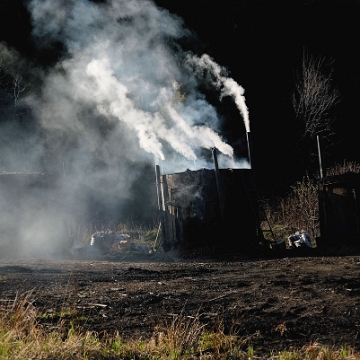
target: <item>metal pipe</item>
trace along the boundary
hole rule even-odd
[[[222,222],[224,223],[225,219],[225,215],[223,199],[222,192],[220,177],[218,165],[217,156],[217,150],[214,146],[214,148],[212,148],[212,154],[214,166],[216,183],[218,195],[220,210]]]
[[[159,210],[161,210],[161,202],[160,185],[160,167],[159,165],[155,165],[156,184],[157,195],[158,205]]]
[[[247,143],[248,155],[248,159],[250,166],[251,170],[253,168],[252,161],[252,141],[251,134],[250,132],[246,132]]]
[[[166,241],[166,237],[165,220],[164,218],[165,214],[165,207],[163,190],[161,182],[160,167],[161,166],[157,165],[155,166],[156,182],[157,194],[158,200],[158,204],[160,217],[161,231],[162,229],[163,242]]]
[[[317,135],[317,146],[318,152],[319,164],[320,174],[320,178],[322,181],[324,176],[323,171],[323,161],[321,149],[321,142],[320,137],[321,136]],[[325,175],[326,177],[326,174]]]

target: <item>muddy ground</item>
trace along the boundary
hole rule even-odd
[[[253,345],[257,354],[300,347],[314,342],[337,347],[346,344],[360,350],[360,255],[332,256],[283,256],[275,258],[249,259],[234,256],[230,259],[181,259],[177,257],[150,255],[135,256],[131,254],[120,259],[105,258],[100,260],[46,260],[34,259],[0,260],[0,299],[3,304],[21,294],[32,291],[29,298],[39,313],[38,321],[50,330],[59,325],[61,311],[63,320],[73,319],[75,326],[80,329],[113,334],[118,330],[124,338],[147,339],[151,337],[156,327],[163,328],[182,313],[186,320],[198,317],[210,331],[221,323],[225,332],[234,332],[244,340],[244,346]]]

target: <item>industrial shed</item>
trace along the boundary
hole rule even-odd
[[[202,169],[194,171],[188,171],[158,176],[158,183],[159,204],[161,212],[163,248],[187,249],[203,247],[227,250],[245,249],[259,238],[259,216],[256,196],[253,194],[252,169],[221,169],[217,170]]]
[[[320,216],[321,236],[322,242],[330,243],[359,244],[360,240],[360,173],[348,172],[346,173],[332,176],[324,177],[319,184],[319,198]]]

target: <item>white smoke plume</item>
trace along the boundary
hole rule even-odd
[[[56,174],[59,191],[52,199],[62,211],[34,211],[44,205],[31,206],[31,216],[25,210],[21,220],[24,224],[19,247],[24,246],[33,238],[32,248],[34,252],[57,247],[49,240],[58,231],[60,213],[74,222],[88,214],[100,212],[98,205],[106,203],[108,212],[116,215],[123,200],[140,199],[133,214],[144,212],[149,200],[145,194],[153,180],[143,179],[144,170],[149,164],[152,169],[154,162],[160,162],[164,171],[171,172],[214,166],[202,157],[204,149],[217,148],[220,152],[219,167],[248,167],[246,160],[236,159],[232,148],[220,134],[220,121],[216,110],[199,90],[197,74],[186,65],[190,60],[177,44],[177,40],[189,34],[180,18],[157,6],[151,0],[109,0],[101,4],[85,0],[29,0],[28,7],[32,19],[34,40],[44,54],[55,44],[61,44],[61,55],[55,64],[33,68],[29,77],[42,86],[30,88],[22,96],[22,104],[28,111],[21,116],[35,119],[39,127],[35,138],[26,142],[15,141],[11,151],[3,151],[0,159],[1,171],[23,171],[26,163],[26,170]],[[221,89],[221,96],[233,96],[244,117],[249,120],[242,89],[233,79],[225,77],[222,69],[205,54],[202,58],[190,57],[193,63],[210,69],[216,80],[213,84]],[[9,195],[2,195],[0,190],[0,199],[11,201]],[[120,207],[120,212],[125,213],[131,210]],[[19,132],[11,129],[17,140]]]
[[[249,112],[245,102],[244,92],[245,92],[244,88],[239,85],[235,80],[226,76],[226,70],[219,65],[206,54],[204,54],[199,58],[193,55],[187,55],[187,63],[191,68],[195,67],[195,71],[202,73],[206,71],[210,72],[208,79],[217,87],[221,90],[221,97],[225,96],[229,96],[233,97],[236,104],[243,118],[244,123],[246,130],[246,132],[250,132]]]
[[[159,9],[151,1],[111,1],[101,6],[85,1],[69,1],[53,7],[53,2],[33,0],[29,6],[33,15],[35,28],[34,34],[53,37],[67,45],[68,57],[58,64],[62,71],[49,75],[44,93],[57,93],[53,103],[47,96],[46,106],[40,115],[46,127],[52,122],[46,113],[50,107],[52,117],[54,108],[59,107],[59,88],[54,89],[54,85],[61,85],[62,96],[72,97],[76,102],[80,101],[96,106],[100,114],[108,118],[114,118],[126,124],[127,131],[136,133],[140,147],[157,158],[166,159],[164,145],[190,160],[196,159],[203,147],[209,149],[216,146],[220,151],[229,156],[233,156],[233,151],[217,133],[207,125],[193,127],[193,122],[217,124],[217,116],[208,103],[201,102],[201,94],[189,93],[183,103],[172,101],[176,96],[177,87],[173,83],[189,83],[190,74],[185,74],[172,50],[167,44],[167,38],[175,38],[185,35],[181,20],[173,16],[163,9]],[[197,118],[189,118],[189,108],[197,114]],[[63,107],[55,120],[58,127]],[[61,118],[60,123],[69,121]],[[69,90],[72,94],[63,94]]]

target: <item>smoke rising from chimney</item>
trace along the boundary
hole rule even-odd
[[[219,65],[214,61],[213,61],[208,54],[204,54],[199,58],[193,55],[187,55],[187,62],[190,67],[195,69],[196,72],[205,73],[203,72],[208,71],[211,75],[207,77],[213,84],[221,90],[221,94],[220,99],[224,96],[229,96],[233,97],[236,104],[243,118],[246,132],[250,132],[250,128],[249,113],[245,101],[244,93],[245,91],[234,79],[227,77],[226,70]]]
[[[245,123],[249,129],[248,113],[243,96],[244,90],[232,79],[225,76],[225,71],[205,54],[200,59],[193,55],[187,55],[177,44],[177,40],[190,34],[180,18],[146,0],[110,0],[100,4],[85,0],[71,0],[56,2],[49,0],[30,0],[27,5],[32,18],[34,43],[45,52],[55,44],[62,44],[63,51],[56,65],[42,69],[34,67],[31,75],[41,87],[27,93],[21,102],[29,108],[28,114],[35,119],[39,125],[36,141],[36,152],[22,151],[27,160],[27,167],[38,171],[52,173],[63,178],[59,192],[56,197],[63,209],[68,209],[75,221],[96,210],[93,204],[105,203],[113,214],[117,212],[122,201],[133,200],[136,196],[133,183],[146,183],[142,178],[144,168],[155,161],[166,162],[166,172],[184,171],[195,163],[197,168],[213,166],[202,157],[204,149],[218,148],[220,167],[248,167],[246,160],[236,159],[232,148],[220,134],[220,122],[218,113],[199,90],[198,69],[207,68],[212,74],[212,85],[221,90],[221,96],[232,96],[244,119]],[[2,159],[3,169],[7,166],[22,172],[22,164],[11,153],[6,159]],[[51,224],[57,223],[53,218],[46,220],[43,210],[38,220],[32,221],[31,229],[39,232],[44,223]],[[50,231],[36,237],[42,239],[35,248],[40,251],[45,240],[52,238]],[[37,236],[32,233],[22,236],[21,245]],[[89,207],[89,193],[92,199]]]
[[[32,0],[29,5],[34,21],[34,34],[39,37],[48,36],[64,43],[67,47],[68,55],[59,65],[66,74],[50,74],[47,80],[62,85],[64,90],[70,86],[75,101],[79,98],[86,103],[95,105],[100,114],[106,117],[113,117],[125,123],[130,131],[134,131],[138,138],[140,147],[157,158],[166,159],[165,145],[190,160],[196,159],[203,148],[209,149],[215,146],[225,155],[233,156],[233,149],[216,133],[218,121],[217,115],[210,104],[203,100],[203,94],[197,93],[195,77],[183,68],[172,48],[168,46],[169,39],[176,39],[186,35],[187,31],[182,27],[182,21],[165,10],[157,7],[151,2],[127,1],[111,1],[100,6],[86,1],[72,1],[53,7],[50,1]],[[222,84],[222,96],[229,95],[233,96],[238,106],[242,106],[242,115],[247,114],[240,88],[234,80],[220,75],[220,67],[206,55],[197,60],[211,66],[218,79]],[[174,83],[185,84],[187,93],[184,102],[175,102],[177,88]],[[206,125],[194,127],[194,122],[215,125],[214,129]],[[45,88],[44,92],[55,90]],[[53,78],[60,76],[61,80]],[[45,127],[48,121],[44,121]],[[51,108],[56,105],[50,104]]]

